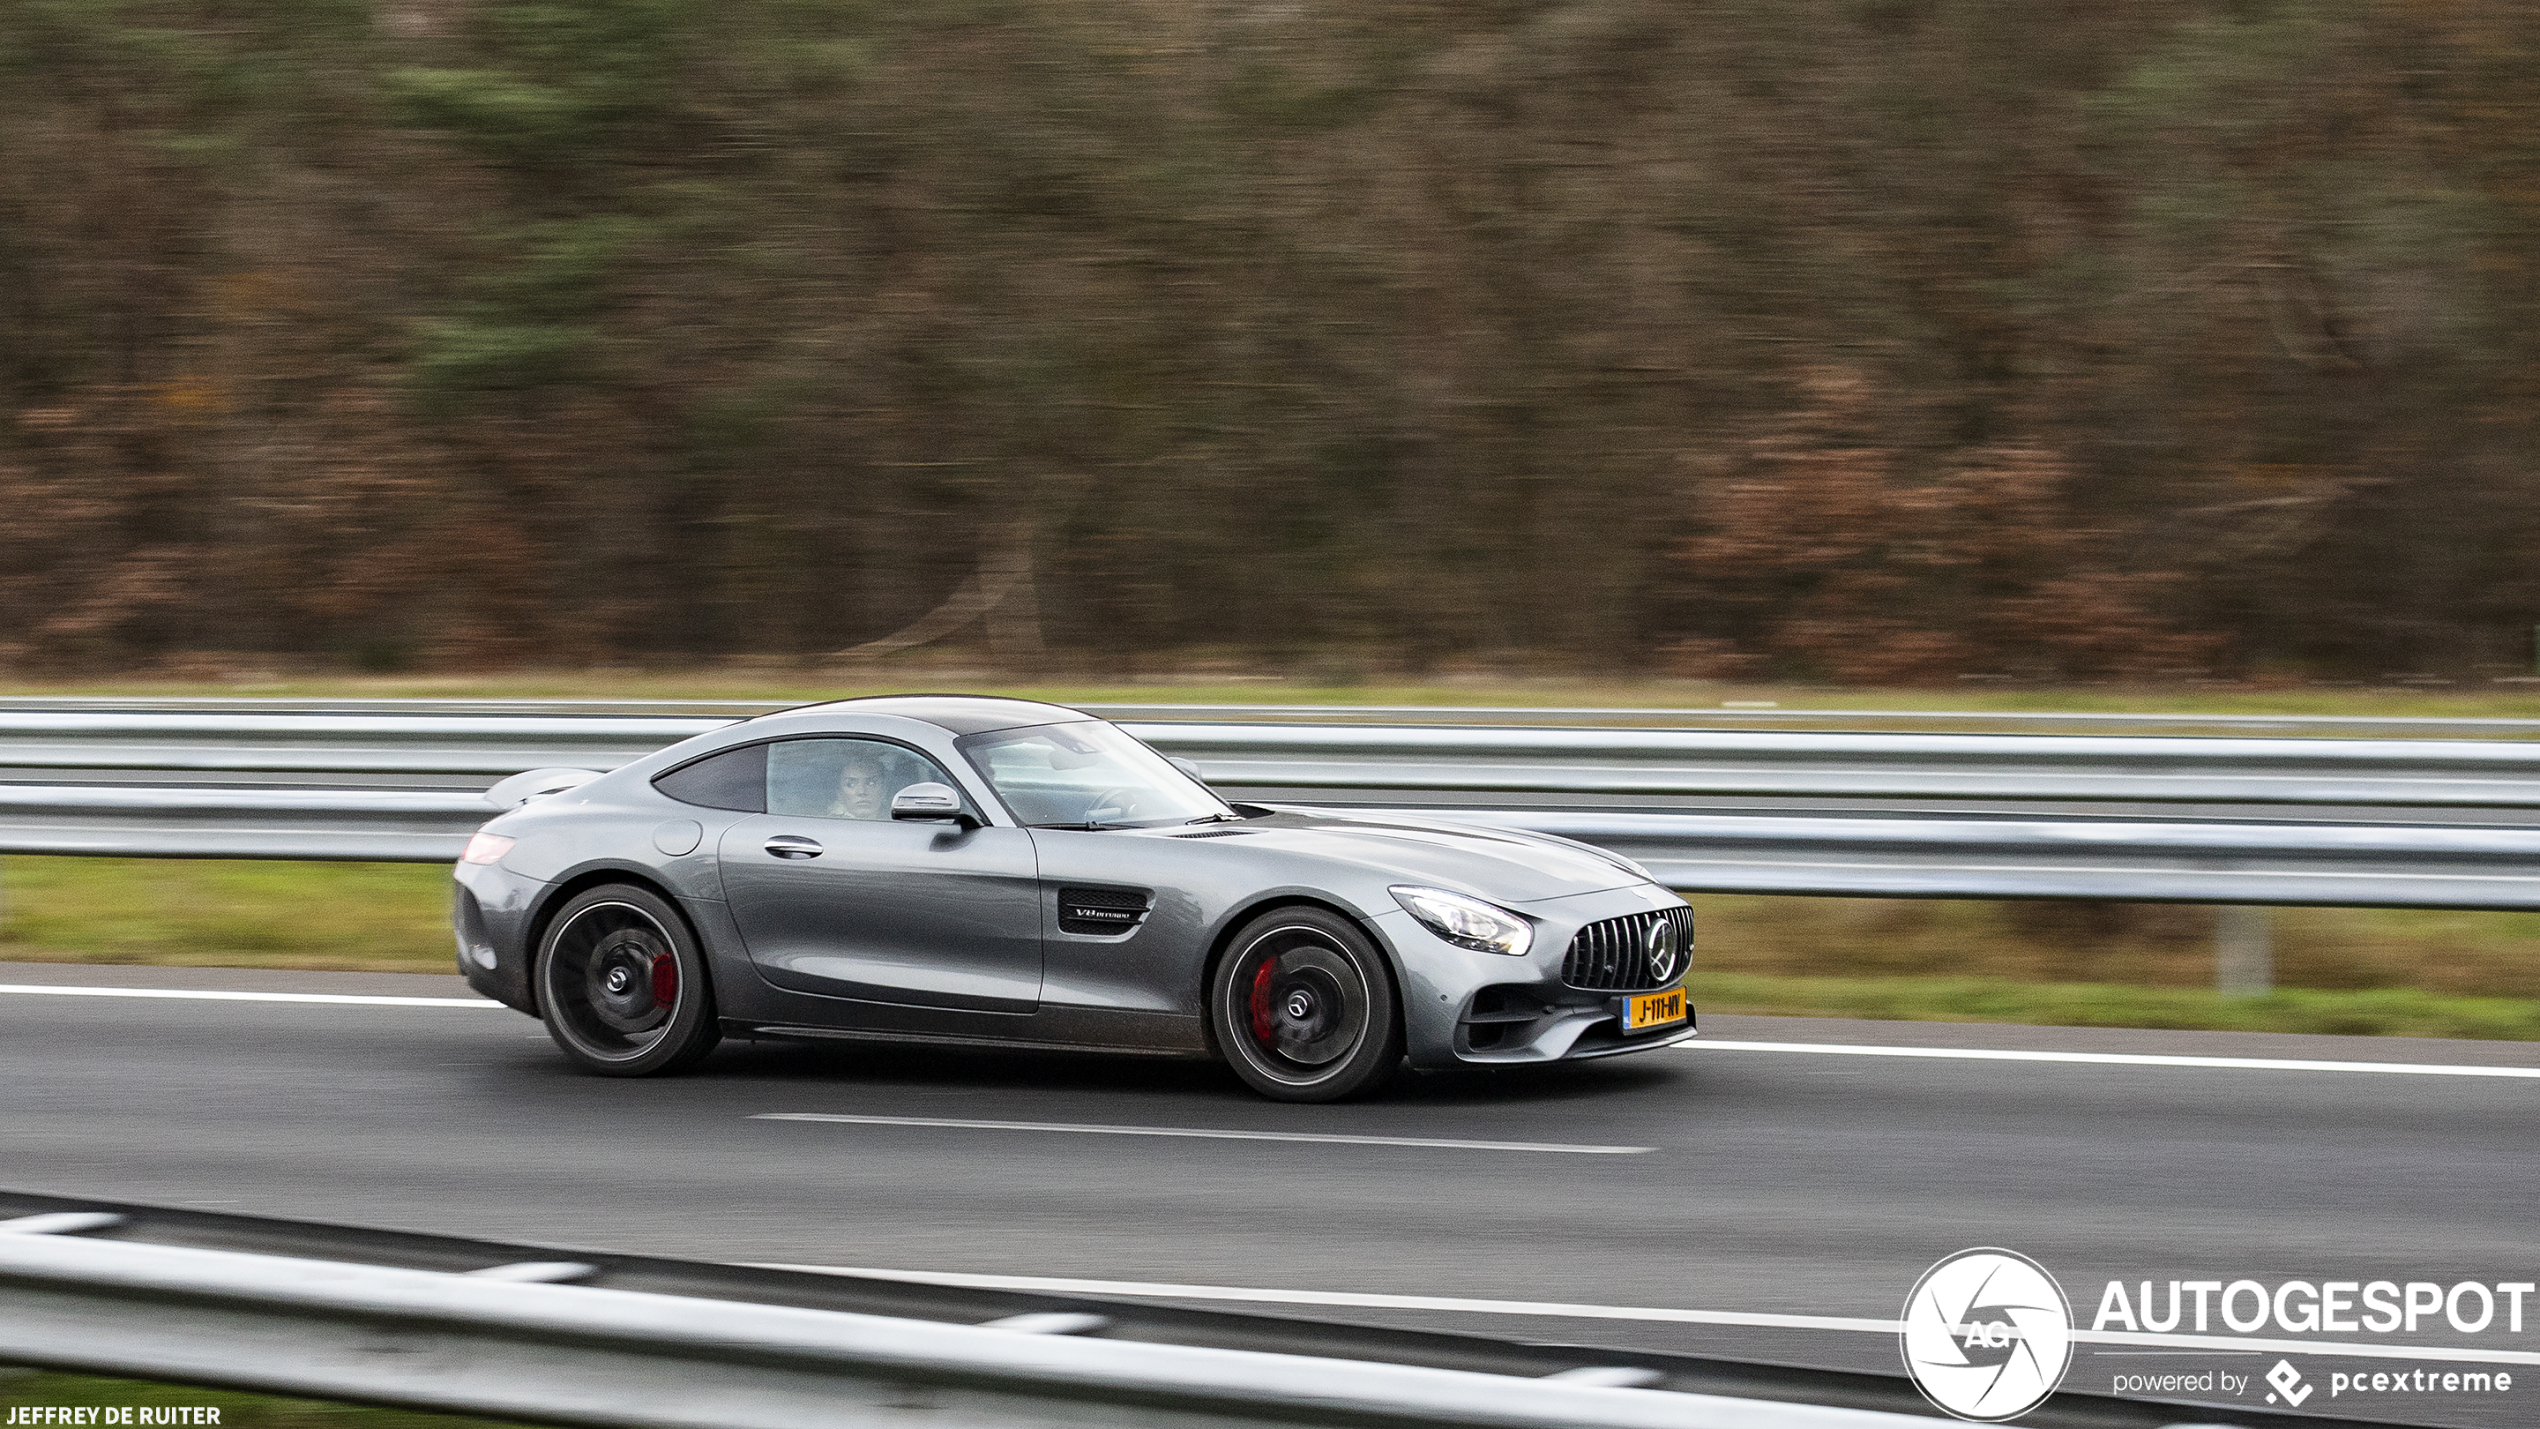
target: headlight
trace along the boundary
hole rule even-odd
[[[1532,926],[1511,912],[1475,898],[1438,889],[1400,885],[1389,890],[1398,903],[1429,930],[1456,946],[1522,957],[1531,947]]]

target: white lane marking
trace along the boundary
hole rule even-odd
[[[1702,1038],[1675,1044],[1683,1050],[1722,1050],[1983,1060],[2540,1079],[2540,1068],[2171,1055],[1768,1042]],[[1655,1148],[1468,1141],[1011,1122],[968,1121],[805,1114],[766,1114],[762,1119],[850,1121],[991,1129],[1066,1131],[1101,1134],[1181,1136],[1401,1145],[1497,1150],[1559,1151],[1586,1154],[1643,1154]],[[211,990],[0,984],[0,994],[389,1006],[497,1008],[505,1005],[488,999]]]
[[[1365,1308],[1432,1310],[1512,1316],[1537,1316],[1804,1329],[1899,1333],[1898,1321],[1804,1315],[1715,1311],[1352,1292],[1288,1290],[1089,1279],[791,1264],[758,1267],[951,1286],[1074,1294]]]
[[[1720,868],[1729,869],[1775,868],[1820,871],[1909,872],[1921,877],[1934,873],[1955,873],[2069,875],[2075,871],[2070,865],[1918,864],[1660,856],[1641,861],[1667,882],[1666,875],[1690,869]],[[2352,872],[2329,870],[2268,869],[2262,870],[2116,866],[2095,864],[2086,867],[2091,875],[2134,874],[2149,876],[2248,879],[2354,879]],[[2529,875],[2450,873],[2422,874],[2376,870],[2371,876],[2377,880],[2453,883],[2523,883]],[[1698,886],[1666,884],[1679,892],[1740,892],[1748,890],[1706,882]],[[2093,852],[2089,845],[2076,842],[2070,850],[2077,853]],[[1752,891],[1780,894],[1786,890],[1773,888]]]
[[[1657,1148],[1642,1146],[1563,1144],[1328,1134],[969,1119],[955,1119],[797,1112],[755,1114],[748,1119],[779,1121],[1161,1137],[1321,1143],[1421,1148],[1612,1155],[1645,1154]]]
[[[391,1006],[499,1008],[504,1004],[481,998],[445,998],[208,990],[0,984],[0,994],[301,1003]]]
[[[1700,1038],[1675,1045],[1687,1050],[1760,1051],[1834,1055],[2219,1068],[2223,1069],[2340,1072],[2540,1079],[2540,1068],[2169,1055],[1769,1042]]]
[[[754,1267],[948,1286],[1120,1297],[1439,1311],[1493,1315],[1573,1318],[1895,1334],[1902,1332],[1902,1322],[1882,1319],[1353,1292],[1297,1290],[760,1262]],[[2507,1364],[2540,1364],[2540,1352],[2199,1335],[2075,1330],[2071,1338],[2083,1343],[2281,1354],[2303,1354]]]

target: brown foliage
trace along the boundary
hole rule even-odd
[[[817,657],[905,627],[971,575],[993,534],[1025,525],[1048,639],[1077,662],[1112,670],[1195,645],[1308,664],[1330,651],[1416,668],[1456,662],[1873,680],[2133,677],[2198,666],[2376,674],[2525,666],[2539,603],[2540,11],[2516,3],[2023,5],[1777,0],[1683,8],[1637,0],[1197,6],[1163,0],[795,7],[763,0],[256,6],[121,0],[0,9],[0,147],[0,658],[30,667],[104,666],[211,649],[372,663]]]
[[[1828,367],[1804,374],[1802,406],[1709,462],[1695,491],[1702,532],[1678,546],[1695,624],[1724,633],[1676,647],[1714,673],[1752,673],[1775,664],[1850,683],[1922,683],[1972,672],[2009,672],[2040,678],[2140,676],[2174,670],[2209,656],[2213,641],[2175,629],[2154,604],[2174,574],[2120,571],[2111,563],[2124,533],[2086,525],[2067,496],[2071,468],[2053,452],[2034,445],[1994,444],[1915,457],[1873,441],[1883,413],[1861,373]]]

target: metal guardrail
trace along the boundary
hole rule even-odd
[[[1235,786],[1686,797],[1740,796],[2540,809],[2540,742],[2206,738],[1609,729],[1517,729],[1129,722],[1127,727],[1158,748],[1202,761],[1213,781]]]
[[[1176,1429],[1345,1423],[1483,1429],[1905,1429],[1931,1421],[1889,1414],[1191,1346],[1128,1343],[988,1325],[963,1326],[794,1307],[707,1301],[583,1286],[36,1234],[0,1235],[0,1356],[93,1372],[226,1383],[273,1391],[578,1424],[715,1429],[826,1429],[837,1424],[1027,1426],[1075,1423]],[[561,1268],[529,1262],[529,1277]]]
[[[1875,897],[2088,900],[2312,906],[2526,909],[2540,907],[2540,830],[2027,819],[1790,817],[1761,815],[1578,814],[1528,809],[1447,814],[1456,818],[1525,828],[1597,844],[1642,862],[1662,884],[1679,891]]]
[[[731,722],[740,716],[695,718],[549,715],[235,713],[214,711],[113,713],[0,710],[0,768],[16,781],[70,770],[104,775],[137,771],[180,777],[323,775],[307,782],[351,786],[398,776],[435,775],[447,787],[482,787],[503,775],[545,765],[594,763],[591,767],[610,767]]]
[[[0,785],[0,854],[453,863],[472,831],[496,813],[479,794],[461,791],[370,789],[201,788],[124,786]]]
[[[1213,764],[1212,779],[1238,787],[1298,787],[1587,795],[1871,797],[2540,809],[2540,741],[1926,734],[1796,731],[1366,725],[1344,709],[1330,723],[1267,722],[1238,707],[1214,721],[1123,720],[1151,744]],[[651,715],[11,710],[0,710],[0,768],[39,778],[60,771],[155,771],[192,776],[317,774],[363,776],[499,776],[543,764],[618,763],[741,717]]]
[[[2124,900],[2295,905],[2540,909],[2540,830],[2094,821],[1868,818],[1415,808],[1399,812],[1549,833],[1596,844],[1640,861],[1661,883],[1680,891],[1835,896]],[[0,853],[142,857],[207,857],[439,863],[454,861],[469,833],[493,813],[476,795],[427,791],[113,788],[28,789],[0,787]]]
[[[843,1423],[998,1429],[1072,1424],[1184,1429],[1344,1424],[1405,1429],[1902,1429],[1938,1422],[1900,1376],[1783,1367],[1671,1354],[1553,1346],[1115,1302],[454,1239],[0,1192],[0,1273],[0,1361],[572,1424],[687,1429],[809,1429]],[[2026,1417],[2040,1429],[2159,1429],[2212,1411],[2066,1391]],[[2360,1425],[2232,1409],[2236,1425]]]
[[[1163,750],[1196,759],[1211,782],[1236,798],[1412,811],[1562,834],[1625,852],[1682,891],[2493,908],[2540,908],[2540,742],[1928,734],[1614,728],[1515,728],[1131,720],[1127,726]],[[340,713],[257,710],[0,710],[0,852],[446,862],[490,811],[476,794],[500,777],[538,766],[611,767],[740,715],[457,713]]]

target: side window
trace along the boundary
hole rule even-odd
[[[765,781],[766,811],[772,814],[881,821],[889,821],[892,798],[901,790],[918,783],[939,783],[960,792],[960,787],[931,760],[904,747],[877,740],[840,738],[788,740],[768,745]]]
[[[654,779],[654,786],[667,797],[698,806],[755,813],[766,811],[769,745],[759,744],[731,750],[684,765]]]

